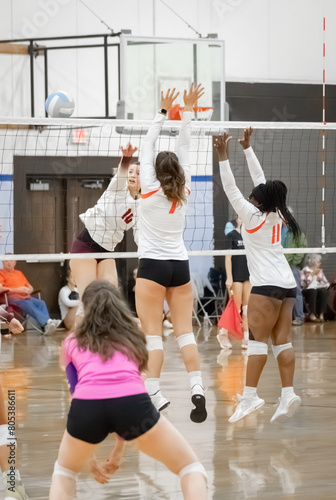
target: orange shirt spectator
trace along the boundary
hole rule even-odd
[[[18,270],[9,271],[5,268],[0,271],[0,282],[4,287],[9,289],[10,297],[13,298],[20,298],[24,299],[30,296],[33,290],[33,289],[22,272]],[[11,261],[5,261],[8,262],[13,262]],[[13,289],[13,292],[10,291]],[[23,290],[26,289],[27,291]]]
[[[53,333],[62,321],[50,319],[47,307],[43,300],[32,297],[33,288],[21,271],[15,269],[16,261],[14,260],[3,261],[3,270],[0,270],[0,290],[7,292],[10,305],[17,306],[21,311],[35,319],[41,328],[42,333]]]

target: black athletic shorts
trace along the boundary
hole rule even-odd
[[[139,262],[137,277],[147,279],[155,282],[165,287],[175,287],[184,285],[190,281],[189,260],[162,260],[143,258]]]
[[[68,416],[67,425],[67,431],[73,437],[85,442],[93,444],[97,444],[103,441],[111,433],[117,433],[123,440],[130,441],[140,436],[150,430],[159,420],[160,414],[153,405],[147,392],[135,395],[116,398],[91,400],[73,399],[71,405]]]
[[[104,252],[105,253],[110,251],[104,248],[94,241],[90,235],[86,227],[75,239],[72,243],[70,253],[100,253]],[[98,263],[106,259],[97,259]]]
[[[280,300],[284,300],[286,298],[296,298],[297,288],[292,288],[288,289],[271,285],[266,285],[262,286],[253,286],[251,290],[251,294],[254,294],[266,296]]]

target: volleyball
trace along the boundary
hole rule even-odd
[[[48,96],[45,105],[46,110],[49,116],[53,118],[66,118],[70,117],[73,113],[75,108],[75,103],[73,99],[69,93],[62,91],[56,91]]]

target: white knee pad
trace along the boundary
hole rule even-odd
[[[247,316],[248,305],[244,305],[242,308],[242,311],[243,315]]]
[[[282,351],[293,348],[292,343],[285,343],[287,344],[277,345],[272,345],[272,349],[274,357],[277,358]]]
[[[194,333],[192,332],[190,333],[184,334],[177,337],[176,339],[180,349],[188,345],[193,345],[191,344],[197,345],[195,339]]]
[[[190,473],[195,472],[200,472],[205,478],[207,482],[207,474],[203,465],[199,462],[195,462],[193,463],[188,465],[181,469],[178,475],[181,481],[182,477]]]
[[[248,356],[253,355],[267,355],[268,353],[268,344],[261,342],[250,340],[248,342],[247,354]]]
[[[62,466],[56,461],[54,466],[54,470],[53,475],[60,475],[76,481],[77,478],[79,474],[73,471]]]
[[[147,335],[146,334],[147,348],[148,352],[155,350],[163,350],[163,343],[162,338],[161,336]]]

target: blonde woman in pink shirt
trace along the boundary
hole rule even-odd
[[[68,416],[67,427],[62,440],[54,469],[49,500],[70,500],[75,498],[77,476],[89,461],[91,471],[98,482],[104,484],[119,467],[123,449],[127,441],[133,441],[141,451],[161,462],[172,472],[179,475],[184,499],[193,500],[206,500],[206,472],[188,443],[169,421],[165,419],[153,405],[144,385],[141,374],[147,367],[148,355],[145,336],[138,328],[131,313],[115,287],[106,281],[94,281],[86,289],[83,295],[84,318],[82,323],[73,334],[67,337],[63,345],[63,359],[72,397],[71,405]],[[117,433],[116,445],[105,462],[99,464],[94,456],[98,445],[103,442],[110,433]]]

